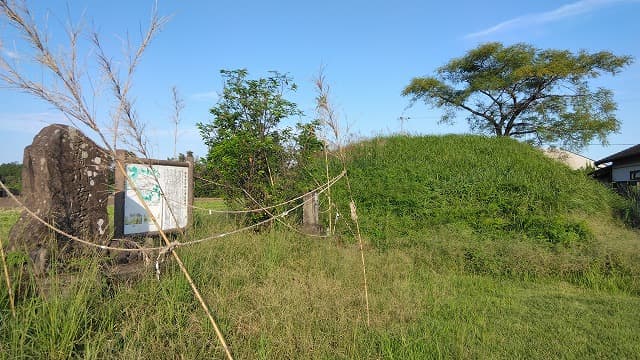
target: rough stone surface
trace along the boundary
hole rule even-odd
[[[96,243],[104,244],[109,234],[107,208],[108,190],[107,185],[109,160],[105,152],[90,139],[76,129],[65,125],[55,124],[42,129],[31,145],[25,148],[22,173],[23,201],[27,207],[51,224],[68,233]],[[13,250],[26,250],[33,261],[37,272],[45,272],[52,259],[52,254],[56,254],[58,261],[82,252],[79,249],[87,247],[55,233],[23,211],[19,219],[11,230],[9,237],[9,248]]]

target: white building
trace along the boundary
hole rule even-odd
[[[609,182],[638,184],[640,181],[640,144],[639,144],[594,162],[595,165],[598,166],[611,163],[593,172],[593,176],[602,181]]]
[[[589,158],[583,156],[563,149],[557,148],[551,148],[543,149],[544,154],[549,157],[553,159],[557,160],[565,164],[571,168],[571,169],[576,170],[583,168],[596,168],[593,160]]]

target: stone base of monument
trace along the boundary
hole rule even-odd
[[[155,272],[153,265],[146,265],[142,262],[135,263],[132,263],[115,265],[105,269],[104,274],[107,279],[109,284],[131,283],[147,277],[153,276]]]

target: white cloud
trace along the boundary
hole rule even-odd
[[[197,93],[191,95],[190,98],[191,98],[198,101],[216,101],[218,98],[218,93],[215,91],[211,91],[207,92]]]
[[[20,55],[16,52],[8,50],[3,49],[3,54],[7,57],[11,59],[16,60],[20,58]]]
[[[43,128],[51,124],[58,123],[69,124],[68,120],[60,113],[42,112],[38,113],[21,113],[17,114],[5,113],[0,113],[0,123],[2,126],[3,131],[19,133],[35,134]]]
[[[567,4],[550,11],[539,13],[529,14],[517,17],[503,22],[483,30],[465,35],[465,38],[477,38],[486,36],[498,32],[509,29],[534,25],[538,25],[558,21],[570,17],[590,12],[602,7],[619,3],[628,2],[638,2],[638,0],[583,0]]]

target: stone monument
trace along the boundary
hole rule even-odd
[[[48,223],[72,235],[100,244],[106,243],[110,234],[107,210],[109,165],[111,161],[109,155],[94,142],[77,129],[66,125],[54,124],[44,128],[35,137],[32,144],[26,147],[24,153],[22,175],[23,199],[24,205]],[[56,233],[23,211],[18,221],[12,228],[9,235],[9,250],[25,250],[33,260],[36,273],[46,272],[54,254],[58,260],[81,253],[80,249],[85,246]]]

